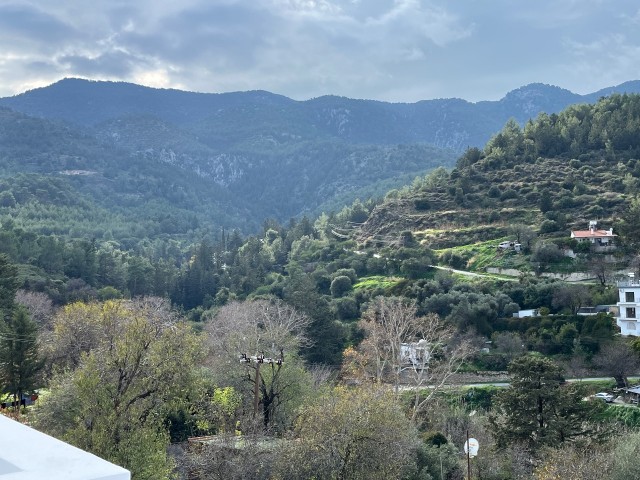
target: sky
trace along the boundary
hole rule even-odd
[[[300,101],[328,94],[393,102],[411,102],[439,98],[462,98],[469,101],[497,100],[513,89],[537,81],[584,94],[640,78],[640,4],[634,0],[174,0],[0,0],[0,97],[10,96],[69,77],[130,82],[153,87],[215,93],[265,89]]]

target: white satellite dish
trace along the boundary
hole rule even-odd
[[[469,438],[466,443],[465,441],[464,448],[464,452],[471,458],[477,456],[479,448],[479,441],[474,438]]]

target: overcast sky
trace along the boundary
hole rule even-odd
[[[223,92],[262,89],[301,100],[328,94],[396,102],[456,97],[472,101],[501,99],[508,91],[535,81],[555,85],[583,94],[640,78],[640,3],[631,0],[164,0],[0,0],[0,98],[70,77],[126,81],[150,86],[204,92]]]

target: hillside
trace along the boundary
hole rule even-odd
[[[571,229],[585,229],[590,220],[596,220],[603,226],[618,228],[631,199],[639,193],[640,179],[640,96],[614,95],[592,106],[584,105],[571,107],[557,115],[545,115],[521,128],[512,122],[490,140],[483,150],[470,149],[458,160],[456,168],[449,173],[438,171],[377,206],[358,232],[359,241],[368,243],[399,241],[402,231],[409,231],[427,247],[438,249],[503,238],[512,230],[514,225],[522,224],[549,238],[568,238]]]
[[[214,231],[222,227],[250,233],[267,217],[282,221],[307,213],[318,213],[324,208],[340,208],[360,194],[375,197],[441,165],[453,166],[454,154],[425,145],[403,146],[350,145],[335,139],[299,141],[279,144],[268,138],[251,138],[225,151],[215,149],[200,141],[196,135],[152,116],[127,117],[104,123],[92,130],[59,121],[33,117],[0,107],[0,164],[2,168],[0,214],[10,215],[24,228],[44,233],[119,239],[155,237],[164,234],[193,236],[195,229]],[[61,187],[68,193],[63,198],[50,192]],[[63,213],[63,209],[71,209],[74,214]]]
[[[103,238],[152,237],[162,233],[185,234],[213,216],[218,224],[231,224],[246,228],[249,224],[237,222],[245,213],[242,200],[233,200],[224,189],[205,182],[195,174],[141,157],[132,162],[130,154],[113,146],[107,146],[82,130],[61,123],[31,117],[2,108],[0,112],[0,165],[2,169],[0,180],[0,212],[11,217],[26,229],[46,233]]]
[[[13,97],[1,99],[0,128],[5,202],[1,214],[9,214],[28,230],[39,215],[31,213],[36,198],[39,210],[48,211],[45,223],[56,224],[55,233],[123,239],[150,237],[237,228],[246,233],[254,232],[266,217],[282,222],[303,215],[316,216],[323,211],[338,210],[358,199],[379,198],[438,167],[452,168],[461,148],[483,144],[511,118],[522,124],[542,110],[552,113],[572,103],[588,101],[606,93],[640,90],[640,82],[631,82],[583,97],[556,87],[535,83],[510,92],[501,101],[471,103],[456,99],[429,100],[412,104],[395,104],[328,96],[300,102],[262,91],[210,94],[154,89],[130,84],[69,79]],[[27,173],[38,176],[37,183],[47,185],[52,178],[70,190],[69,198],[83,199],[83,209],[68,217],[88,220],[70,222],[55,220],[60,201],[33,190],[31,183],[15,176]],[[488,185],[497,179],[475,178],[476,172],[463,181]],[[478,192],[464,190],[466,203],[480,209],[474,197]],[[444,195],[431,201],[445,205],[453,200]],[[408,220],[419,228],[433,220]],[[462,206],[454,201],[448,212]],[[435,192],[425,193],[425,203]],[[449,213],[439,221],[446,224]]]

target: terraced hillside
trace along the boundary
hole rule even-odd
[[[405,190],[387,195],[385,201],[375,209],[357,233],[359,242],[389,241],[400,238],[403,231],[409,231],[426,246],[437,249],[504,237],[515,224],[527,225],[541,235],[551,237],[568,236],[571,229],[585,229],[590,220],[597,220],[604,228],[616,227],[631,198],[638,194],[640,171],[640,108],[640,96],[620,96],[604,100],[593,106],[572,107],[559,115],[543,116],[521,129],[511,122],[482,149],[470,149],[458,160],[456,168],[449,172],[438,170]],[[565,127],[573,124],[573,132]],[[614,115],[605,114],[614,111]]]

